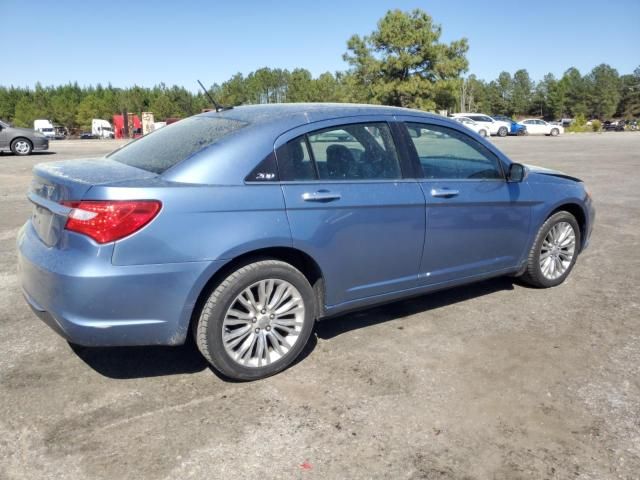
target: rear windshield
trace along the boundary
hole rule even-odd
[[[175,165],[248,124],[246,122],[225,118],[202,116],[195,116],[171,124],[128,144],[122,148],[108,155],[109,158],[124,164],[156,173],[161,174]]]

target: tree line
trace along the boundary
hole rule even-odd
[[[211,86],[210,91],[219,103],[226,105],[285,102],[347,102],[381,104],[416,108],[424,110],[472,111],[513,116],[534,115],[550,119],[578,116],[604,119],[616,116],[630,118],[640,117],[640,65],[633,73],[621,75],[609,65],[600,64],[584,75],[575,68],[569,68],[560,79],[550,73],[538,82],[533,81],[525,68],[512,73],[502,72],[495,80],[485,81],[473,75],[464,76],[468,69],[468,42],[464,38],[445,43],[440,41],[442,29],[426,12],[417,9],[409,12],[395,10],[387,12],[370,35],[362,36],[354,35],[347,41],[347,52],[342,56],[350,68],[343,72],[327,72],[315,77],[306,69],[298,68],[291,70],[265,67],[245,75],[238,73],[225,82]],[[166,86],[117,88],[110,85],[80,86],[76,83],[59,86],[43,86],[38,83],[34,89],[0,85],[0,118],[12,122],[17,126],[31,127],[36,118],[47,118],[70,129],[88,129],[93,118],[110,119],[114,113],[152,111],[158,121],[173,117],[187,117],[210,107],[207,97],[201,92],[194,93],[182,86]]]

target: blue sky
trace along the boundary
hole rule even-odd
[[[226,80],[237,72],[248,73],[264,66],[286,68],[305,67],[314,74],[347,69],[342,59],[348,37],[355,33],[362,35],[370,33],[387,10],[422,8],[443,26],[443,40],[448,41],[462,37],[468,37],[470,72],[483,79],[494,79],[502,69],[511,72],[525,67],[536,81],[549,71],[559,76],[572,65],[584,72],[601,63],[609,63],[621,73],[631,73],[640,63],[639,36],[640,0],[579,0],[571,1],[523,0],[380,1],[242,1],[136,0],[74,1],[0,0],[0,11],[4,20],[0,36],[3,40],[0,64],[0,85],[32,86],[38,81],[48,86],[77,80],[81,85],[111,82],[115,86],[177,84],[196,91],[198,77],[207,85]],[[28,21],[6,21],[20,18]]]

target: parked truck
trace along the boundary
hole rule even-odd
[[[99,138],[106,138],[113,139],[115,134],[111,125],[107,120],[99,119],[92,119],[92,128],[91,132],[94,137]]]
[[[113,116],[113,122],[115,129],[115,138],[119,139],[134,138],[138,138],[142,136],[142,125],[139,116],[134,114],[129,113],[127,114],[118,114]]]
[[[41,133],[50,139],[55,138],[55,131],[54,126],[50,120],[46,119],[38,119],[34,121],[34,130]]]

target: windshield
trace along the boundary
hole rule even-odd
[[[134,167],[160,174],[232,133],[248,124],[247,122],[225,118],[206,116],[195,116],[177,122],[155,131],[139,139],[108,155],[109,158]]]

